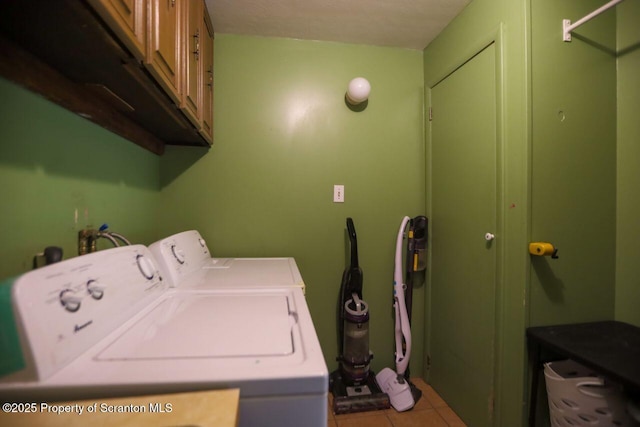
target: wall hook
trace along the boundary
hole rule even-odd
[[[537,256],[551,256],[552,259],[558,259],[559,257],[557,254],[558,250],[553,244],[546,242],[531,242],[529,245],[529,254]]]

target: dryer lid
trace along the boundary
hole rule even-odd
[[[203,265],[204,276],[195,281],[187,280],[179,285],[179,287],[197,287],[201,286],[208,287],[233,288],[244,287],[256,288],[269,287],[273,288],[292,287],[298,287],[305,288],[301,275],[293,258],[213,258]]]

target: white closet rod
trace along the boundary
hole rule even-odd
[[[613,0],[608,3],[572,24],[570,20],[566,19],[563,20],[563,41],[570,42],[572,37],[571,32],[576,28],[595,17],[607,10],[615,6],[625,0]]]

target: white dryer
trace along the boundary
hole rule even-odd
[[[276,257],[262,258],[216,258],[212,256],[205,241],[197,230],[190,230],[170,236],[148,246],[157,261],[161,272],[171,286],[182,289],[261,288],[300,288],[304,293],[305,285],[294,258],[280,258]]]
[[[0,331],[3,360],[0,366],[0,399],[4,401],[55,401],[228,388],[241,388],[240,426],[325,426],[327,417],[327,370],[301,288],[286,287],[262,289],[181,289],[171,286],[170,280],[164,280],[150,251],[145,246],[137,245],[106,250],[68,260],[30,272],[0,287],[0,294],[10,292],[10,303],[0,309],[12,311],[12,322],[3,322]]]
[[[224,328],[231,336],[247,338],[238,340],[230,336],[225,342],[241,342],[245,349],[232,352],[241,359],[255,351],[260,352],[260,346],[268,347],[273,361],[283,358],[285,353],[299,360],[287,362],[290,369],[285,389],[291,390],[290,394],[279,398],[287,408],[282,411],[283,417],[293,420],[289,424],[284,420],[270,422],[275,415],[268,402],[274,402],[274,396],[270,395],[266,401],[241,386],[240,401],[240,424],[244,425],[243,419],[250,419],[254,421],[245,425],[291,425],[325,426],[327,421],[328,371],[304,295],[305,285],[294,258],[289,257],[253,258],[216,258],[212,256],[206,243],[198,231],[190,230],[167,237],[149,246],[163,275],[176,292],[213,292],[220,295],[232,295],[242,293],[243,299],[225,304],[225,309],[229,311],[228,320]],[[283,317],[279,327],[275,325],[268,331],[252,328],[268,319],[275,319],[274,314],[279,310],[283,313],[289,313],[299,335],[299,343],[291,339]],[[309,377],[314,378],[317,388],[311,393],[302,389],[295,393],[295,384]],[[308,397],[314,409],[303,407],[295,402]],[[284,310],[284,301],[273,296],[287,295],[288,310]],[[324,412],[324,416],[309,415]],[[264,403],[265,412],[254,408],[262,408]],[[262,315],[263,310],[272,314]],[[251,329],[245,331],[239,328]]]

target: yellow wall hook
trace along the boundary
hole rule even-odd
[[[531,242],[529,245],[529,250],[530,254],[538,256],[550,256],[555,259],[558,258],[557,253],[557,248],[555,248],[553,244],[546,242]]]

